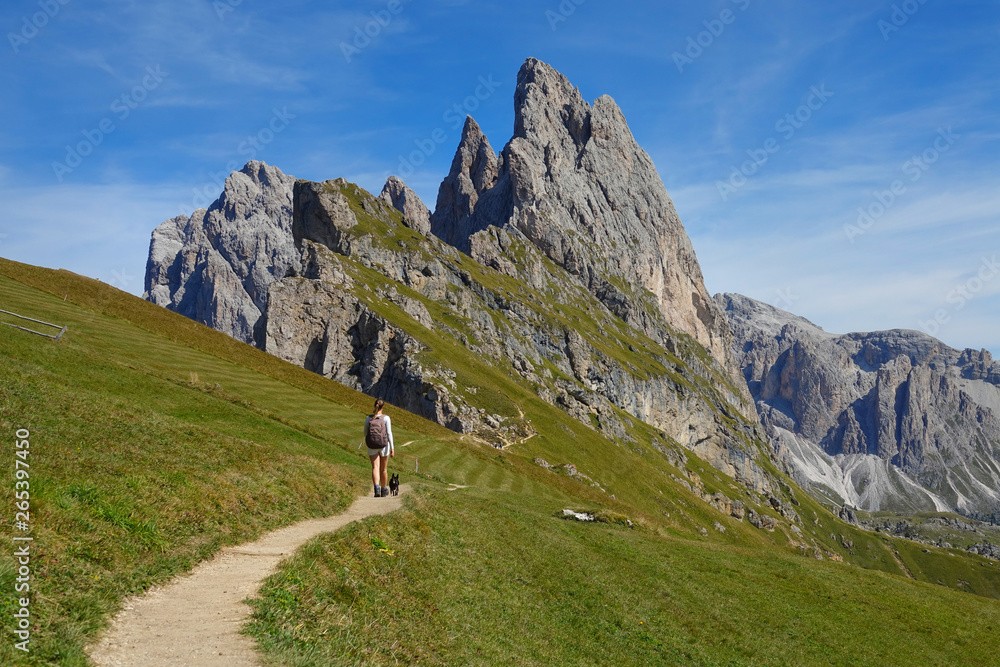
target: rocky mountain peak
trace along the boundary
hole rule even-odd
[[[440,186],[435,211],[431,218],[431,228],[433,233],[452,245],[466,249],[469,234],[462,224],[472,216],[481,194],[495,185],[500,167],[500,161],[480,127],[471,116],[467,116],[460,141],[449,172]]]
[[[739,294],[727,293],[714,295],[715,301],[720,305],[733,327],[750,326],[771,336],[780,336],[787,326],[791,329],[800,329],[813,335],[821,337],[828,334],[820,327],[805,318],[780,309],[771,305]]]
[[[518,138],[532,138],[541,135],[552,135],[553,131],[565,138],[569,137],[580,150],[586,145],[589,132],[590,105],[584,100],[578,88],[574,87],[566,77],[547,64],[530,57],[522,66],[518,74],[514,100],[515,116],[513,137]]]
[[[403,213],[404,223],[424,235],[431,234],[430,211],[415,192],[407,186],[402,180],[395,176],[389,176],[379,196],[384,201]]]
[[[239,172],[233,172],[233,175],[238,174],[242,174],[248,177],[257,185],[262,188],[283,188],[289,180],[294,180],[293,177],[285,175],[278,167],[270,165],[262,161],[254,160],[249,160]]]
[[[465,174],[471,182],[476,193],[480,193],[495,185],[499,168],[499,160],[485,135],[477,123],[471,116],[467,116],[463,129],[462,138],[451,168],[451,172]],[[470,211],[475,206],[473,201]]]
[[[207,221],[212,224],[223,225],[221,230],[235,237],[246,236],[246,222],[256,215],[261,217],[254,222],[265,225],[265,218],[269,218],[278,228],[286,230],[291,229],[287,222],[291,219],[282,213],[291,213],[290,186],[294,178],[286,175],[278,168],[259,161],[250,161],[239,171],[232,172],[225,182],[223,193],[208,209],[209,215]],[[227,224],[222,224],[220,216],[210,215],[216,211],[221,211]]]
[[[591,107],[567,78],[540,60],[529,58],[520,69],[514,99],[514,135],[497,160],[474,120],[468,120],[449,175],[443,182],[432,221],[432,233],[461,250],[470,252],[470,238],[491,225],[527,239],[540,251],[571,274],[614,313],[652,335],[665,330],[662,320],[701,343],[730,372],[737,386],[744,380],[730,360],[729,329],[721,312],[704,287],[702,274],[688,237],[651,159],[637,144],[620,109],[610,97],[599,97]],[[652,312],[642,293],[652,293]],[[476,165],[485,176],[476,182]]]
[[[145,279],[145,298],[251,344],[260,344],[268,285],[277,278],[283,277],[298,255],[292,242],[292,187],[295,179],[275,167],[259,161],[250,161],[240,170],[230,174],[218,199],[206,209],[198,209],[189,216],[178,216],[162,223],[153,231]]]

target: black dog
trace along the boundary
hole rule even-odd
[[[389,481],[389,485],[390,491],[392,496],[397,496],[399,489],[399,478],[398,474],[393,474]]]

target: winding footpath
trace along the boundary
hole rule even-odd
[[[126,601],[122,610],[113,619],[110,627],[90,650],[91,660],[100,667],[173,667],[183,665],[203,667],[238,667],[259,665],[253,640],[239,632],[252,610],[242,601],[255,594],[265,578],[275,571],[279,563],[307,541],[319,534],[334,531],[350,523],[370,516],[390,513],[402,506],[401,495],[408,490],[408,485],[402,485],[399,496],[382,498],[367,497],[358,499],[343,513],[326,518],[306,520],[267,534],[254,542],[224,549],[213,559],[197,565],[189,574],[180,576],[162,586],[150,589],[146,594]]]

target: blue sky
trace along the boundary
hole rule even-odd
[[[0,10],[4,66],[0,68],[0,255],[24,262],[69,269],[141,294],[149,234],[160,221],[211,202],[228,171],[254,156],[298,177],[318,180],[343,176],[377,193],[388,175],[399,172],[431,208],[458,141],[463,113],[472,113],[498,151],[511,135],[516,71],[527,56],[540,58],[566,74],[588,100],[608,93],[618,101],[638,142],[650,153],[692,239],[710,291],[741,292],[806,316],[830,332],[920,327],[956,347],[988,348],[1000,357],[1000,67],[1000,4],[992,2],[925,0],[819,3],[730,0],[702,3],[577,0],[474,2],[459,0],[264,3],[257,0],[104,1],[10,0]]]

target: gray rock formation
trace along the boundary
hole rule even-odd
[[[449,244],[468,252],[470,235],[478,229],[473,228],[471,218],[481,194],[495,185],[500,167],[500,161],[477,123],[469,115],[465,122],[460,142],[448,174],[440,186],[435,210],[431,220],[432,232]]]
[[[280,169],[252,160],[241,170],[230,175],[220,196],[209,208],[196,210],[190,217],[180,216],[166,221],[156,228],[152,235],[146,273],[144,298],[251,344],[262,345],[264,324],[262,316],[266,308],[267,288],[274,279],[283,277],[298,257],[291,235],[293,177],[283,174]]]
[[[804,319],[741,295],[725,294],[714,297],[725,311],[735,337],[734,351],[738,356],[762,421],[779,451],[791,464],[800,483],[833,500],[869,510],[959,510],[965,512],[995,511],[1000,502],[1000,368],[987,351],[955,350],[920,332],[901,330],[833,335]]]
[[[473,236],[491,226],[526,237],[547,257],[573,275],[617,315],[655,337],[662,332],[656,318],[650,318],[646,302],[633,294],[629,286],[653,293],[653,305],[674,328],[693,337],[729,370],[737,387],[743,382],[729,355],[731,339],[724,317],[704,287],[701,271],[686,232],[649,156],[638,146],[619,107],[606,95],[589,105],[563,75],[536,59],[527,59],[518,75],[514,104],[514,135],[497,157],[476,123],[468,118],[449,174],[442,184],[430,226],[436,236],[477,258]]]
[[[395,405],[438,422],[460,432],[472,430],[479,422],[465,419],[448,397],[447,389],[434,384],[414,356],[424,347],[405,331],[377,314],[351,293],[355,283],[325,247],[308,240],[303,242],[308,259],[300,276],[278,280],[270,286],[265,349],[270,353],[369,394],[385,398]]]
[[[437,376],[445,370],[426,370],[418,357],[424,346],[399,324],[383,317],[358,293],[366,291],[349,275],[360,266],[373,269],[436,298],[445,298],[446,291],[440,263],[427,260],[424,252],[413,258],[391,243],[385,232],[403,233],[403,225],[417,232],[406,217],[384,198],[374,197],[342,179],[320,183],[301,181],[295,182],[292,236],[301,256],[290,275],[269,286],[264,348],[267,352],[369,394],[376,396],[460,432],[472,432],[482,424],[484,416],[467,404],[456,405],[450,398],[448,385]],[[374,297],[378,301],[388,300],[401,308],[412,321],[428,329],[434,324],[425,305],[392,287]],[[427,245],[424,235],[411,233],[405,237],[419,245]],[[359,214],[367,224],[359,225]]]
[[[657,428],[720,469],[762,492],[774,486],[747,444],[760,437],[753,423],[742,420],[714,385],[724,384],[702,348],[688,338],[676,338],[671,353],[620,320],[562,268],[546,262],[538,249],[523,238],[493,228],[491,233],[516,274],[536,269],[535,287],[504,277],[472,261],[438,238],[423,236],[404,225],[399,211],[342,179],[322,183],[296,182],[294,190],[293,238],[302,255],[291,275],[269,286],[265,351],[418,413],[460,432],[471,432],[502,445],[531,427],[510,415],[487,414],[475,389],[454,381],[463,364],[484,363],[515,374],[542,399],[618,441],[631,441],[630,429],[622,411]],[[453,356],[444,363],[429,333],[468,349],[468,358]],[[399,309],[394,317],[387,316],[389,303]]]
[[[469,368],[487,364],[532,394],[628,448],[650,441],[648,453],[670,457],[672,439],[758,492],[771,492],[776,486],[759,461],[761,430],[742,374],[728,362],[730,332],[717,305],[708,298],[690,242],[650,159],[638,146],[610,97],[589,106],[561,75],[534,59],[522,67],[515,99],[515,135],[499,157],[470,118],[432,217],[404,183],[391,177],[378,198],[341,179],[319,183],[295,180],[257,162],[230,176],[224,193],[208,210],[164,223],[154,232],[147,279],[148,298],[262,348],[282,358],[413,411],[462,433],[473,433],[496,444],[519,441],[532,431],[518,405],[496,393],[479,392]]]
[[[431,229],[430,212],[416,193],[406,185],[402,180],[395,176],[389,176],[379,197],[398,210],[403,213],[403,223],[425,235],[429,234]]]

